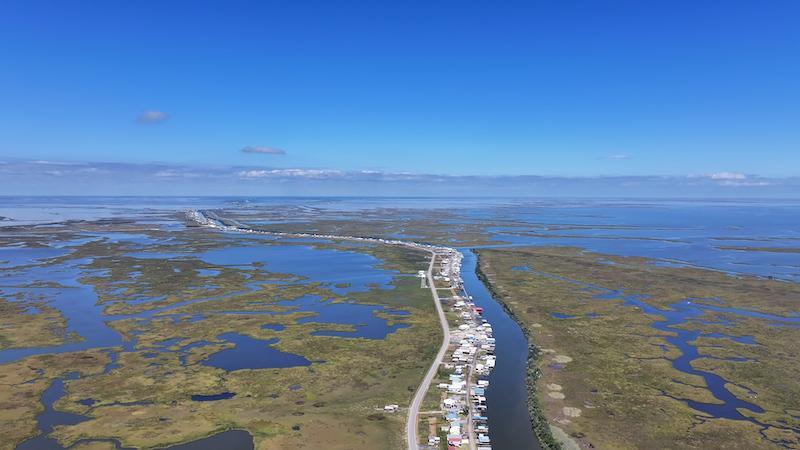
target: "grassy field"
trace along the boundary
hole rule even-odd
[[[797,314],[800,285],[751,277],[734,277],[718,272],[689,268],[661,268],[642,258],[625,258],[594,254],[570,248],[481,249],[480,264],[496,293],[526,329],[539,350],[538,361],[542,376],[535,384],[548,421],[568,433],[574,443],[584,447],[609,448],[800,448],[800,380],[797,376],[799,327],[769,326],[764,320],[711,311],[678,327],[685,329],[752,337],[755,346],[714,335],[701,336],[692,343],[704,357],[694,360],[691,367],[720,375],[728,381],[727,388],[735,395],[766,410],[761,414],[739,411],[757,421],[716,419],[689,407],[686,400],[719,404],[700,376],[680,372],[670,364],[681,352],[664,338],[673,334],[651,327],[660,317],[618,300],[597,300],[598,291],[580,283],[645,296],[647,303],[663,311],[686,299],[705,304],[721,305],[784,316]]]
[[[192,229],[171,232],[137,230],[158,242],[146,245],[146,252],[181,252],[184,256],[142,259],[130,254],[141,247],[127,242],[96,241],[74,246],[70,254],[41,263],[55,267],[61,263],[78,261],[84,273],[79,282],[92,287],[106,316],[158,312],[144,319],[135,317],[107,322],[117,332],[136,343],[132,352],[114,348],[34,356],[0,366],[0,436],[0,449],[13,449],[16,443],[36,434],[36,416],[41,410],[40,396],[53,380],[70,372],[79,372],[79,378],[65,382],[66,395],[55,404],[55,409],[85,415],[89,420],[73,425],[57,427],[51,435],[67,447],[81,439],[112,438],[129,447],[154,448],[194,440],[228,429],[244,429],[252,434],[257,448],[395,449],[404,446],[404,413],[384,414],[383,405],[394,403],[407,406],[442,338],[429,291],[420,287],[416,272],[427,267],[427,253],[394,247],[358,247],[343,243],[320,244],[319,248],[330,248],[374,254],[385,269],[398,271],[391,281],[393,289],[374,288],[339,296],[327,287],[290,274],[268,272],[264,267],[215,267],[191,256],[197,252],[229,246],[273,244],[268,242]],[[409,324],[383,339],[344,338],[312,335],[318,329],[350,331],[354,326],[296,321],[314,313],[290,311],[273,303],[313,295],[333,301],[384,306],[409,313],[401,316],[376,312],[390,324]],[[232,347],[218,336],[231,331],[256,339],[278,339],[272,348],[305,357],[311,365],[276,369],[247,369],[227,371],[199,363],[211,354]],[[63,316],[34,301],[39,313],[22,317],[25,304],[2,295],[0,307],[4,313],[0,338],[3,348],[59,344],[63,339]],[[191,395],[211,395],[226,392],[237,394],[230,399],[203,402],[193,401]],[[120,231],[115,227],[80,224],[81,232]],[[105,443],[88,443],[77,448],[106,448]],[[203,271],[215,270],[213,276],[198,276]],[[111,354],[117,354],[116,365],[110,367]],[[261,328],[265,323],[282,327]],[[261,315],[271,311],[283,314]]]

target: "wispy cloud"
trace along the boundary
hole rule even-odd
[[[312,179],[329,178],[338,178],[343,176],[347,173],[336,170],[312,169],[270,169],[268,170],[246,170],[237,172],[236,175],[243,178],[308,178]]]
[[[156,110],[148,110],[143,112],[137,117],[136,121],[141,124],[154,124],[163,122],[169,119],[170,115],[162,111]]]
[[[29,163],[42,165],[61,166],[84,166],[88,164],[85,162],[63,161],[39,160],[34,160]]]
[[[714,180],[743,180],[747,179],[747,175],[742,173],[730,172],[720,172],[716,173],[708,174],[708,177]]]
[[[602,157],[601,159],[610,160],[628,160],[633,158],[631,155],[627,154],[610,154]]]
[[[692,175],[688,178],[695,179],[702,179],[709,180],[721,186],[740,187],[754,187],[769,186],[773,185],[775,181],[754,175],[750,175],[737,172],[729,172],[725,171],[707,174],[697,175]]]
[[[245,153],[254,154],[282,155],[285,155],[286,153],[284,150],[272,147],[264,146],[246,146],[240,150]]]
[[[786,195],[800,191],[800,177],[773,178],[735,172],[718,172],[696,175],[583,176],[501,175],[492,176],[435,174],[365,170],[345,170],[300,167],[284,168],[257,166],[227,166],[217,167],[154,163],[133,164],[129,163],[17,160],[7,160],[0,167],[0,191],[19,194],[43,189],[45,185],[56,193],[63,189],[84,193],[101,193],[114,189],[133,194],[143,191],[169,194],[178,189],[191,194],[227,192],[255,192],[263,194],[358,195],[466,195],[509,195],[522,196],[555,195],[594,196],[603,195],[632,196],[750,195],[759,196],[777,192]]]

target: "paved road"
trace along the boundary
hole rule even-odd
[[[417,389],[409,409],[406,427],[406,437],[409,450],[418,450],[418,417],[421,404],[429,388],[432,381],[435,376],[447,350],[450,340],[449,326],[447,322],[433,278],[433,270],[436,258],[435,252],[431,251],[431,261],[426,275],[440,321],[443,333],[443,338],[441,346],[435,359],[432,363],[425,377]]]
[[[433,270],[436,259],[436,251],[428,250],[432,257],[426,275],[429,288],[431,292],[443,332],[442,344],[436,357],[419,387],[418,387],[409,409],[406,427],[406,436],[409,450],[418,450],[418,432],[417,428],[420,406],[443,359],[450,341],[449,326],[447,322],[433,278]],[[424,244],[418,244],[394,240],[386,240],[374,238],[363,238],[350,236],[325,235],[310,233],[273,232],[264,230],[255,230],[238,223],[233,226],[223,224],[218,216],[212,212],[198,210],[190,213],[190,218],[201,225],[228,231],[253,233],[286,237],[306,237],[328,239],[337,239],[376,242],[393,245],[401,245],[419,249]]]

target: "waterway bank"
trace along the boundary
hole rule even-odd
[[[508,306],[525,325],[540,349],[539,399],[547,418],[584,446],[601,448],[619,446],[687,448],[724,442],[732,448],[765,448],[774,444],[792,449],[796,439],[794,418],[785,412],[797,404],[792,395],[796,362],[790,342],[797,333],[796,288],[781,282],[755,278],[733,278],[698,269],[653,267],[649,260],[595,254],[576,249],[550,248],[518,248],[507,250],[480,250],[481,269]],[[669,445],[658,433],[671,437]]]
[[[351,240],[389,245],[405,246],[435,253],[461,252],[467,270],[456,274],[462,280],[465,293],[474,298],[475,304],[483,308],[483,315],[490,324],[497,329],[497,365],[488,377],[492,388],[487,391],[488,416],[491,433],[492,448],[500,450],[522,449],[559,448],[549,433],[546,420],[542,430],[532,431],[528,398],[536,393],[527,386],[528,373],[531,366],[529,342],[521,327],[510,316],[502,303],[495,300],[478,277],[476,256],[469,250],[391,239],[324,234],[273,232],[251,228],[241,223],[224,219],[211,212],[193,211],[188,213],[188,219],[201,225],[225,231],[272,235],[281,237],[338,240]],[[546,438],[547,446],[542,448],[538,443],[540,434]]]
[[[480,267],[480,254],[478,250],[465,250],[465,260],[470,266],[466,272],[474,274],[475,279],[485,291],[488,296],[502,309],[501,313],[506,316],[508,321],[512,323],[512,327],[517,329],[522,336],[526,349],[524,374],[525,392],[523,398],[525,399],[527,414],[530,425],[536,437],[537,448],[545,450],[554,450],[561,449],[561,445],[553,435],[538,395],[537,382],[541,375],[539,367],[541,354],[541,350],[532,342],[530,334],[524,325],[509,307],[500,293],[496,290]],[[504,376],[503,368],[498,358],[498,376]],[[509,398],[504,400],[514,401]],[[480,289],[476,289],[479,294]]]

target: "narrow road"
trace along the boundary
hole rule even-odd
[[[284,237],[292,237],[322,239],[336,239],[365,242],[373,242],[382,244],[395,245],[427,250],[431,255],[431,259],[426,276],[443,332],[442,344],[436,357],[416,392],[409,409],[406,427],[406,437],[409,450],[418,450],[418,431],[419,409],[432,381],[436,374],[450,343],[450,333],[449,326],[442,307],[437,289],[434,284],[433,271],[437,256],[436,249],[453,252],[455,249],[444,247],[435,247],[431,245],[396,240],[362,237],[305,233],[275,232],[264,230],[256,230],[234,221],[229,221],[235,225],[226,225],[215,213],[208,211],[195,210],[187,212],[187,218],[203,226],[230,232],[242,232]]]
[[[418,441],[419,443],[418,431],[419,409],[434,377],[435,377],[449,345],[450,339],[450,335],[449,326],[442,308],[438,292],[435,286],[433,276],[433,270],[436,259],[436,252],[431,250],[431,260],[426,275],[431,292],[440,321],[443,333],[442,344],[436,357],[423,380],[420,384],[409,407],[406,429],[407,441],[409,450],[418,450]]]

